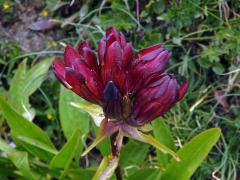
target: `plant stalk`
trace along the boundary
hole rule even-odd
[[[123,139],[122,135],[119,134],[119,132],[115,133],[110,137],[111,142],[112,156],[115,157],[119,158],[121,148],[122,144],[122,139]],[[118,180],[122,180],[123,178],[121,173],[121,169],[119,163],[115,170],[116,179]]]

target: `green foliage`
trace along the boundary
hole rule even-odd
[[[8,63],[12,63],[10,62],[8,61],[15,57],[21,54],[21,50],[18,43],[16,42],[12,42],[5,40],[1,40],[0,43],[0,64],[4,64],[6,65]]]
[[[64,170],[62,173],[60,177],[61,179],[66,175],[67,171],[68,170],[73,159],[79,152],[78,152],[82,145],[81,142],[81,135],[79,130],[76,130],[73,134],[69,139],[69,140],[62,148],[52,159],[49,165],[50,168],[53,169],[62,169]]]
[[[144,144],[136,141],[130,140],[129,141],[123,148],[121,152],[120,161],[120,165],[123,167],[133,166],[137,166],[141,164],[146,158],[148,152],[149,146],[148,144]]]
[[[97,147],[100,151],[102,156],[106,156],[110,154],[111,150],[110,139],[109,137],[105,139],[100,143],[99,143]],[[97,127],[94,123],[93,125],[93,129],[96,135],[97,134],[99,133],[99,127]]]
[[[8,94],[10,103],[19,114],[21,114],[28,119],[31,120],[34,118],[35,113],[30,104],[29,103],[29,96],[33,94],[40,86],[43,81],[48,70],[51,65],[53,59],[51,58],[47,58],[49,59],[44,59],[40,62],[36,64],[29,69],[27,69],[26,60],[23,61],[19,66],[12,80],[10,85],[10,89]]]
[[[94,140],[99,131],[98,125],[102,119],[102,110],[95,105],[91,105],[67,89],[59,86],[49,68],[53,57],[62,47],[57,45],[64,43],[76,45],[83,39],[89,39],[92,47],[96,48],[100,37],[109,26],[114,26],[125,34],[128,41],[132,42],[135,51],[153,44],[160,43],[166,48],[173,52],[168,71],[178,73],[190,81],[190,86],[187,96],[168,113],[152,122],[153,131],[149,132],[158,141],[149,140],[154,146],[162,144],[177,153],[181,160],[177,162],[167,155],[147,144],[125,138],[119,161],[124,179],[146,179],[150,180],[161,179],[211,179],[213,174],[220,179],[232,180],[238,178],[240,164],[239,153],[240,119],[239,91],[240,23],[239,19],[240,1],[197,0],[171,1],[159,0],[139,1],[139,15],[137,11],[137,1],[120,0],[114,1],[73,1],[45,0],[45,6],[38,12],[47,10],[51,19],[56,20],[61,25],[52,30],[38,33],[47,37],[54,33],[59,41],[53,41],[54,46],[48,47],[40,52],[25,53],[12,36],[6,36],[12,41],[0,39],[0,95],[4,98],[0,98],[0,161],[0,179],[79,179],[88,180],[94,177],[103,156],[108,157],[111,152],[110,137],[99,143],[86,157],[80,157],[82,150],[87,148]],[[0,12],[2,23],[12,23],[18,8],[23,6],[22,2],[10,0],[10,9]],[[214,95],[216,91],[221,91],[228,105],[224,108],[219,100]],[[204,130],[219,126],[222,130],[221,138],[212,150],[219,136],[219,129]],[[5,32],[0,30],[0,36],[4,38]],[[7,26],[11,35],[12,26]],[[0,1],[2,11],[2,3],[8,1]],[[105,169],[100,167],[100,173]]]
[[[152,123],[153,127],[153,129],[154,135],[157,140],[165,145],[171,149],[175,151],[176,149],[175,144],[174,146],[174,141],[170,131],[166,124],[165,124],[163,119],[159,118]],[[165,154],[158,150],[157,149],[157,153],[158,163],[164,167],[167,165],[170,159],[170,156]]]
[[[73,93],[69,90],[63,87],[62,87],[60,92],[59,107],[59,111],[61,126],[65,136],[68,138],[71,136],[75,129],[79,128],[82,137],[87,135],[89,128],[89,115],[85,112],[82,110],[72,106],[70,103],[72,102],[79,103],[83,103],[84,105],[84,100],[78,96]]]
[[[27,179],[35,179],[40,177],[40,176],[34,173],[30,168],[29,163],[28,156],[27,152],[18,151],[13,148],[8,146],[1,138],[0,141],[0,149],[4,152],[9,156],[9,158],[20,172],[22,176],[26,178]]]
[[[155,180],[160,178],[160,174],[161,174],[159,170],[158,169],[144,168],[145,169],[140,169],[133,174],[127,179],[132,180],[137,180],[141,179],[148,180]]]
[[[168,7],[168,10],[165,18],[166,18],[167,21],[171,23],[172,27],[170,30],[176,33],[183,28],[188,28],[193,24],[200,14],[200,0],[186,0],[179,3],[175,1]]]
[[[104,27],[102,28],[106,29],[111,26],[113,26],[119,29],[130,30],[133,28],[134,28],[136,21],[134,16],[124,4],[123,1],[116,0],[118,1],[113,1],[111,2],[111,6],[112,10],[105,13],[103,13],[99,16],[101,27]]]
[[[190,178],[193,174],[197,168],[205,158],[211,149],[215,144],[220,136],[220,129],[216,128],[215,128],[204,131],[195,137],[189,142],[182,147],[177,153],[181,159],[181,161],[177,162],[173,160],[172,161],[167,167],[165,172],[162,174],[161,179],[164,180],[173,180],[177,179],[182,180],[190,179]]]
[[[7,102],[1,97],[0,98],[0,107],[7,122],[10,127],[11,133],[13,137],[16,141],[18,143],[26,149],[33,154],[42,158],[45,160],[49,160],[49,158],[53,156],[52,155],[30,144],[17,140],[18,137],[20,137],[24,136],[38,141],[46,145],[51,148],[55,148],[54,146],[45,132],[40,129],[40,128],[23,117],[13,110]]]

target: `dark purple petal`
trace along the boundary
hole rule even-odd
[[[145,62],[141,62],[136,65],[136,70],[138,73],[142,73],[146,75],[149,75],[155,73],[161,74],[164,71],[167,64],[172,54],[165,50],[158,54],[158,56],[154,59],[150,61]]]
[[[136,99],[135,103],[138,104],[143,104],[150,101],[160,97],[165,93],[168,87],[170,81],[170,77],[169,76],[165,76],[159,79],[159,80],[154,82],[147,87],[142,89],[138,91],[136,95]]]
[[[120,32],[120,44],[122,49],[124,49],[124,48],[126,44],[126,40],[124,34]]]
[[[78,59],[74,59],[73,61],[72,59],[71,66],[68,67],[70,67],[76,71],[78,72],[82,72],[80,73],[83,74],[84,77],[88,76],[90,72],[90,70],[86,62],[82,60]]]
[[[129,65],[133,58],[133,49],[131,43],[127,43],[123,50],[123,59],[122,66],[124,69]]]
[[[117,80],[118,71],[120,68],[120,67],[122,60],[122,52],[119,44],[116,40],[107,50],[105,61],[105,63],[101,70],[102,79],[105,85],[108,81],[113,80],[115,82],[116,78]]]
[[[156,44],[156,45],[151,46],[147,48],[140,50],[137,55],[138,58],[144,61],[148,61],[154,59],[160,52],[164,50],[163,47],[162,49],[160,44]]]
[[[100,71],[99,70],[97,59],[96,54],[89,48],[83,48],[83,55],[82,55],[84,59],[88,65],[90,69],[95,71],[96,72]]]
[[[120,67],[120,66],[122,62],[122,51],[120,45],[116,40],[114,43],[113,42],[109,48],[108,48],[106,56],[106,65],[107,67],[111,67],[115,68],[115,66]]]
[[[65,77],[65,69],[64,71],[65,66],[64,62],[59,60],[55,60],[52,65],[54,72],[56,76],[65,87],[70,88],[70,85],[66,82]]]
[[[86,94],[90,94],[90,92],[87,93],[83,91],[82,85],[83,86],[85,86],[85,80],[83,76],[79,73],[78,73],[71,68],[69,67],[65,67],[65,78],[68,83],[71,87],[70,89],[76,93],[77,94],[83,97],[84,98],[86,98]]]
[[[71,68],[67,67],[65,67],[65,76],[67,83],[71,86],[71,90],[73,91],[80,96],[85,99],[92,102],[97,104],[101,104],[101,100],[92,93],[90,89],[89,89],[85,83],[85,79],[83,75],[75,71]]]
[[[99,78],[95,71],[91,71],[85,61],[78,60],[78,61],[73,62],[72,66],[75,71],[80,73],[84,78],[85,79],[85,83],[88,88],[92,93],[94,95],[99,99],[101,99],[103,88],[103,86],[101,82],[100,81],[100,76]]]
[[[65,48],[64,55],[64,59],[65,63],[68,67],[72,67],[72,63],[75,61],[79,61],[80,60],[80,56],[78,52],[73,48],[71,46],[67,45]]]
[[[116,41],[116,39],[114,35],[112,34],[110,34],[110,35],[106,37],[106,49],[110,48],[108,47],[112,45],[112,43],[117,42],[119,41]]]
[[[149,100],[149,102],[139,106],[138,108],[135,108],[135,112],[134,112],[136,119],[136,121],[140,124],[144,124],[148,122],[161,115],[170,109],[177,101],[177,81],[174,79],[170,79],[172,80],[169,80],[168,86],[164,93],[158,98],[157,99],[154,95],[153,98],[154,99]]]
[[[188,87],[189,87],[189,83],[187,82],[185,82],[179,87],[178,92],[178,101],[180,101],[184,96],[187,91]]]
[[[119,41],[119,35],[115,28],[113,27],[111,27],[107,29],[106,33],[106,37],[113,36],[116,41]]]
[[[103,110],[107,118],[114,118],[118,119],[121,118],[123,109],[123,98],[120,93],[116,86],[115,86],[114,82],[110,81],[107,84],[103,94]]]
[[[105,54],[106,48],[106,40],[105,36],[101,38],[98,44],[98,53],[99,63],[100,65],[104,65],[105,62],[104,61]]]
[[[79,54],[83,56],[83,52],[84,54],[83,49],[86,48],[90,48],[90,46],[88,42],[89,41],[82,41],[79,45],[78,52],[79,50]]]

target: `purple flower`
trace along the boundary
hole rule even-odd
[[[70,46],[66,46],[64,53],[64,61],[56,60],[53,63],[54,72],[63,85],[85,99],[91,102],[102,106],[106,117],[118,121],[124,121],[133,126],[140,126],[151,121],[157,117],[162,115],[170,109],[175,104],[182,99],[188,87],[188,82],[179,85],[173,75],[164,73],[167,64],[172,54],[164,49],[159,44],[140,50],[135,56],[131,43],[127,43],[123,34],[116,31],[112,26],[107,31],[105,36],[99,41],[98,50],[98,58],[93,50],[91,49],[89,44],[85,41],[80,44],[77,51]]]
[[[121,33],[119,33],[112,27],[107,30],[106,35],[101,38],[98,45],[98,55],[91,49],[89,44],[85,41],[80,44],[77,50],[67,45],[64,52],[64,61],[56,60],[53,63],[53,68],[57,77],[66,88],[70,89],[77,94],[88,101],[102,106],[105,117],[105,122],[102,126],[106,129],[111,129],[111,133],[115,132],[120,129],[131,134],[129,129],[141,126],[153,120],[157,117],[162,115],[183,98],[188,88],[188,82],[179,85],[173,75],[164,72],[172,54],[157,44],[141,50],[135,55],[131,43],[126,42],[125,36]]]

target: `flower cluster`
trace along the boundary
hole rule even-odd
[[[188,87],[188,82],[179,85],[173,75],[164,73],[167,64],[172,54],[157,44],[141,50],[135,56],[131,43],[127,43],[125,37],[122,33],[118,33],[115,28],[112,27],[107,30],[106,35],[101,38],[98,47],[98,58],[87,41],[83,41],[76,50],[70,46],[66,46],[64,53],[64,61],[55,60],[53,64],[54,72],[63,85],[85,99],[91,102],[102,106],[106,118],[116,121],[123,121],[132,126],[141,126],[151,121],[157,117],[162,115],[171,108],[174,104],[182,99]]]

